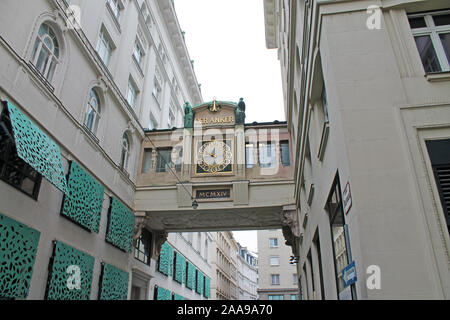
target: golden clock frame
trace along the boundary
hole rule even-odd
[[[235,147],[234,139],[219,139],[209,140],[195,139],[194,143],[195,149],[194,161],[193,168],[193,173],[194,171],[193,177],[205,177],[230,176],[234,176],[235,174]],[[226,143],[227,141],[231,142],[232,158],[231,167],[231,171],[227,172],[222,172],[212,173],[208,172],[204,173],[198,173],[197,170],[198,160],[199,162],[198,155],[198,151],[201,146],[205,143],[211,142],[213,141],[220,141]]]

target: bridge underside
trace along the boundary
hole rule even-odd
[[[168,232],[183,232],[206,231],[243,230],[272,229],[282,228],[282,217],[283,207],[279,206],[272,207],[252,207],[225,209],[202,209],[190,210],[154,211],[147,213],[149,218],[148,223],[153,229],[165,230]]]

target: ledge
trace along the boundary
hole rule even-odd
[[[437,82],[446,81],[450,81],[450,71],[446,71],[448,72],[429,73],[425,75],[426,79],[430,82]]]

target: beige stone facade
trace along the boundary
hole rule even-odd
[[[450,26],[448,15],[450,7],[448,1],[385,1],[289,1],[265,0],[267,47],[278,49],[282,73],[285,111],[292,139],[295,162],[295,201],[298,211],[298,234],[290,239],[298,260],[301,293],[304,299],[450,299],[450,244],[448,226],[448,204],[443,177],[437,170],[450,163],[447,150],[450,136],[450,84],[449,71],[450,51],[446,39]],[[343,285],[343,268],[354,260],[357,282],[349,286]],[[442,144],[440,164],[433,159],[430,141],[437,141]]]

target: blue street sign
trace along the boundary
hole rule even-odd
[[[350,264],[345,267],[342,271],[342,275],[344,286],[344,287],[348,287],[349,286],[357,281],[357,277],[355,263],[353,260]]]

